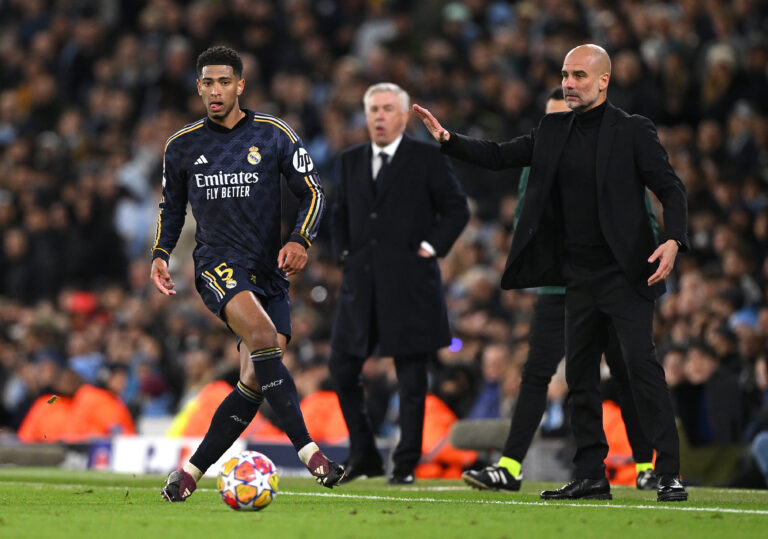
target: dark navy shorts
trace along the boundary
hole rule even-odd
[[[204,267],[195,280],[196,287],[207,308],[225,322],[224,307],[235,295],[244,290],[252,291],[260,300],[265,311],[272,321],[278,333],[285,335],[289,341],[291,336],[290,303],[287,283],[275,277],[264,278],[239,266],[225,262]],[[238,335],[238,347],[241,340]]]

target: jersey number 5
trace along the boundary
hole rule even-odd
[[[220,278],[225,282],[229,281],[233,275],[233,269],[227,267],[227,263],[222,263],[215,267],[215,271]]]

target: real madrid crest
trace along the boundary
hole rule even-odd
[[[261,160],[261,156],[258,151],[258,147],[252,146],[249,150],[247,157],[248,162],[253,165],[257,165]]]

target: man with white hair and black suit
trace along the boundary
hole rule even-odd
[[[421,455],[428,359],[440,348],[450,344],[450,335],[440,273],[437,258],[447,253],[467,223],[469,214],[466,198],[447,160],[436,145],[415,140],[404,133],[410,108],[408,94],[394,83],[379,83],[367,89],[363,101],[371,141],[348,149],[340,158],[340,183],[333,213],[332,226],[335,253],[343,268],[343,279],[331,344],[332,350],[329,365],[350,435],[350,453],[346,469],[348,479],[384,475],[383,463],[375,444],[374,433],[366,410],[360,374],[364,361],[376,351],[381,356],[393,356],[398,379],[400,403],[399,416],[400,440],[393,454],[394,469],[389,484],[408,484],[414,482],[414,472]]]

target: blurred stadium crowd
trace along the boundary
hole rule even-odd
[[[605,1],[399,0],[0,0],[0,430],[14,434],[36,398],[46,393],[72,397],[80,386],[98,387],[127,405],[135,421],[175,414],[213,380],[231,377],[239,362],[230,333],[204,307],[192,284],[192,222],[170,261],[179,294],[169,300],[149,288],[149,256],[160,190],[162,151],[167,136],[205,114],[195,90],[195,56],[211,44],[228,44],[242,52],[247,83],[241,105],[282,117],[302,136],[319,170],[331,204],[334,197],[334,161],[344,147],[367,140],[361,97],[369,83],[396,81],[452,130],[501,141],[536,127],[548,91],[559,84],[562,58],[572,46],[590,41],[601,45],[613,56],[613,71],[608,96],[615,105],[654,120],[674,167],[688,189],[692,252],[681,256],[658,308],[656,340],[686,439],[693,448],[735,447],[740,457],[757,434],[768,427],[768,3],[758,0]],[[453,165],[470,199],[474,217],[448,257],[441,262],[455,342],[441,353],[432,368],[432,391],[459,417],[508,417],[516,399],[535,291],[500,291],[498,284],[512,233],[518,171],[488,172],[458,162]],[[303,397],[328,388],[326,361],[340,273],[330,255],[327,224],[311,251],[308,269],[292,280],[293,338],[285,357]],[[372,414],[382,436],[392,429],[394,370],[388,358],[374,358],[364,368]],[[561,434],[567,424],[564,379],[558,374],[550,388],[550,405],[542,428]],[[414,120],[408,130],[419,138],[428,135]],[[293,200],[284,199],[286,222],[291,223]]]

